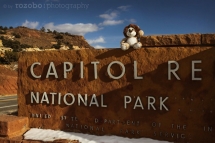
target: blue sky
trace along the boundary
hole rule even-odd
[[[72,34],[83,35],[88,42],[93,46],[97,48],[101,47],[114,48],[120,47],[120,42],[123,37],[123,28],[130,23],[134,23],[140,26],[140,28],[144,31],[145,35],[177,34],[196,33],[215,33],[215,0],[132,0],[120,0],[122,1],[114,0],[33,0],[0,0],[0,25],[5,26],[12,26],[14,27],[23,25],[30,28],[37,29],[44,27],[47,29],[56,30],[60,32],[68,32]]]

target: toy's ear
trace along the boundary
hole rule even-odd
[[[144,33],[140,28],[138,25],[132,24],[129,25],[133,25],[132,26],[135,30],[137,34],[136,33],[136,37],[140,37],[144,35]]]
[[[142,30],[141,29],[138,33],[140,37],[144,35],[144,31]]]
[[[124,36],[127,37],[128,37],[127,34],[126,34],[129,27],[130,26],[126,26],[123,31]]]

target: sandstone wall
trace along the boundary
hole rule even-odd
[[[131,49],[124,51],[118,48],[114,49],[88,49],[63,51],[25,52],[21,53],[19,61],[18,82],[18,100],[19,108],[18,112],[19,116],[27,116],[30,120],[30,127],[58,129],[77,132],[81,132],[99,135],[116,135],[135,138],[146,137],[177,142],[215,142],[214,134],[215,122],[215,108],[214,104],[215,96],[215,63],[215,45],[214,41],[215,37],[213,34],[188,34],[184,35],[174,35],[148,36],[141,38],[144,47],[137,50]],[[107,72],[108,65],[114,61],[119,61],[125,66],[125,74],[119,79],[111,79]],[[177,61],[179,65],[177,73],[180,80],[173,76],[168,81],[168,61]],[[119,76],[123,70],[119,65],[115,64],[109,69],[114,76]],[[74,68],[64,77],[63,66],[63,62],[71,62]],[[50,67],[50,62],[53,62],[56,68],[57,78],[52,74],[49,78],[45,78]],[[195,71],[195,78],[202,78],[202,80],[192,80],[192,61],[202,62],[195,64],[195,69],[202,69],[202,71]],[[41,75],[41,78],[34,78],[30,72],[31,66],[35,62],[42,63],[33,68],[35,76]],[[143,79],[134,79],[134,61],[137,61],[137,75],[143,77]],[[75,102],[71,105],[66,105],[63,100],[66,93],[73,93],[75,101],[71,95],[64,99],[70,103]],[[98,76],[95,80],[94,67],[91,62],[98,61],[97,71]],[[81,99],[79,107],[78,94],[82,95],[83,100],[85,99],[84,94],[86,94],[87,101],[85,106]],[[83,61],[84,68],[83,75],[81,79],[80,61]],[[38,92],[39,101],[36,98],[36,92]],[[34,99],[31,93],[35,94]],[[53,95],[52,93],[58,93]],[[61,101],[60,105],[58,101]]]

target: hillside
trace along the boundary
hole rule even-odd
[[[17,63],[16,63],[18,56],[18,52],[24,50],[21,48],[34,48],[47,49],[54,48],[58,49],[63,46],[68,48],[71,49],[93,48],[93,47],[89,45],[86,41],[83,36],[73,35],[72,35],[68,33],[60,33],[56,31],[50,31],[46,32],[43,30],[39,30],[31,29],[24,27],[9,28],[4,28],[0,25],[0,39],[1,37],[0,44],[0,95],[5,95],[16,94],[17,92],[17,70],[13,70],[17,68]],[[13,48],[13,52],[9,52],[8,54],[5,54],[5,51],[9,51],[12,50]],[[1,65],[3,64],[9,64],[7,65]]]
[[[5,95],[16,94],[17,92],[17,73],[18,75],[17,71],[11,69],[10,67],[6,66],[0,65],[0,95]]]
[[[72,35],[68,33],[62,33],[55,31],[50,31],[46,32],[43,30],[30,29],[22,26],[19,26],[19,27],[3,30],[3,31],[7,33],[5,34],[2,32],[1,31],[0,37],[3,36],[8,39],[13,39],[13,41],[19,41],[21,45],[22,44],[25,44],[35,48],[48,49],[52,47],[53,47],[54,44],[65,45],[69,47],[71,50],[73,47],[86,48],[92,48],[94,47],[90,46],[84,38],[83,36],[76,35]]]

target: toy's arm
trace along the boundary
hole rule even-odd
[[[123,38],[120,43],[120,44],[125,43],[127,38]]]

